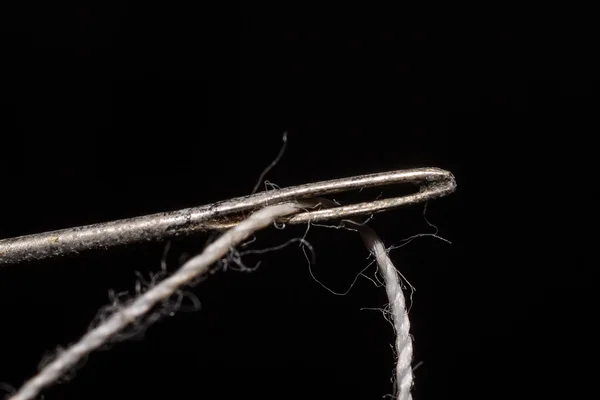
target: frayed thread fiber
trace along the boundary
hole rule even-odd
[[[42,389],[57,381],[60,377],[74,366],[87,355],[107,343],[114,336],[129,325],[150,312],[152,308],[172,295],[178,290],[191,282],[197,277],[207,272],[210,266],[226,255],[230,250],[251,236],[254,232],[267,227],[275,222],[277,218],[292,214],[300,210],[298,205],[289,203],[280,205],[268,206],[254,213],[248,218],[224,233],[219,239],[207,246],[203,252],[189,260],[176,272],[140,296],[127,306],[114,314],[101,324],[86,334],[76,343],[59,354],[54,361],[49,363],[35,376],[28,381],[13,395],[7,400],[33,400],[38,396]]]

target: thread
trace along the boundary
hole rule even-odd
[[[162,281],[121,310],[114,313],[104,322],[86,334],[76,343],[59,354],[55,360],[49,363],[35,376],[29,380],[14,394],[7,400],[33,400],[40,393],[42,389],[56,382],[63,375],[90,353],[108,342],[123,329],[148,313],[154,306],[168,298],[174,293],[208,271],[209,267],[227,254],[231,248],[236,246],[256,232],[274,223],[277,218],[292,214],[300,210],[297,204],[283,204],[266,207],[254,213],[248,218],[224,233],[219,239],[207,246],[203,252],[189,260],[176,272],[171,276]]]
[[[187,261],[179,270],[153,287],[126,306],[108,317],[105,321],[82,337],[79,341],[59,354],[54,360],[43,367],[38,374],[29,380],[14,394],[7,400],[33,400],[38,396],[42,389],[57,382],[76,365],[90,353],[108,343],[127,327],[136,322],[150,312],[154,306],[169,298],[183,287],[192,284],[196,278],[205,274],[211,265],[225,256],[230,251],[257,231],[275,223],[277,218],[292,214],[302,209],[299,204],[283,204],[263,208],[232,228],[215,241],[207,246],[203,252]],[[399,274],[389,257],[383,242],[371,228],[364,224],[356,224],[367,248],[373,255],[383,277],[390,308],[393,325],[396,335],[395,348],[397,353],[396,374],[396,400],[412,400],[411,390],[413,385],[412,356],[412,342],[406,302],[399,279]],[[304,243],[304,239],[299,240]]]
[[[413,373],[411,365],[413,354],[412,339],[410,335],[410,323],[406,306],[406,302],[399,279],[398,272],[389,257],[383,242],[375,232],[369,226],[363,225],[358,228],[366,246],[374,256],[384,280],[386,291],[390,304],[390,308],[393,324],[396,334],[395,348],[397,352],[396,375],[396,380],[397,400],[412,400],[411,390],[413,383]]]

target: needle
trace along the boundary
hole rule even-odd
[[[307,208],[280,221],[289,224],[297,224],[347,218],[376,213],[403,206],[423,202],[450,194],[457,188],[454,177],[450,172],[436,168],[417,168],[364,175],[318,182],[280,189],[267,191],[197,207],[59,230],[0,240],[0,266],[47,259],[76,254],[87,251],[101,250],[169,239],[214,230],[221,230],[234,226],[248,214],[265,206],[288,202],[298,202]],[[372,187],[377,187],[404,183],[416,183],[420,185],[419,192],[399,197],[334,207],[325,206],[317,200],[320,196]]]

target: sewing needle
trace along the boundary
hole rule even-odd
[[[452,193],[456,187],[454,176],[450,172],[436,168],[417,168],[364,175],[318,182],[263,192],[197,207],[59,230],[0,240],[0,266],[77,254],[82,252],[102,250],[181,237],[200,232],[225,229],[235,225],[249,213],[265,206],[288,202],[297,202],[305,207],[292,216],[281,220],[289,225],[347,218],[376,213],[403,206],[432,200]],[[360,189],[403,183],[417,183],[421,189],[416,193],[397,197],[335,207],[326,207],[317,200],[320,196]]]

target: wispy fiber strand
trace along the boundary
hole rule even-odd
[[[207,247],[202,253],[186,262],[179,270],[136,299],[129,305],[113,314],[105,321],[82,337],[80,341],[76,343],[58,355],[56,359],[45,366],[39,373],[24,384],[9,400],[33,400],[43,388],[52,384],[71,368],[75,366],[83,357],[107,343],[122,330],[151,311],[152,308],[172,295],[179,289],[187,285],[197,277],[207,272],[210,266],[225,256],[229,250],[244,241],[255,232],[272,224],[277,218],[298,212],[298,207],[292,203],[266,207],[254,213],[248,218],[226,232],[218,239]]]

